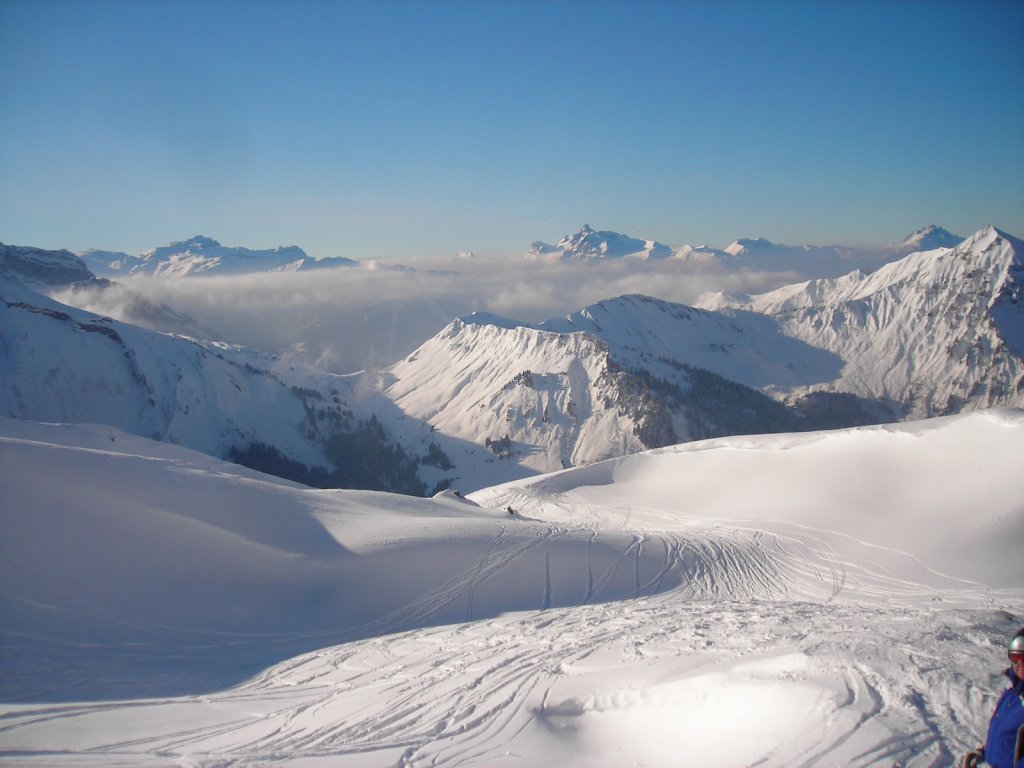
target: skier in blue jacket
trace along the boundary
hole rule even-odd
[[[1020,629],[1010,641],[1008,648],[1010,667],[1005,673],[1010,681],[1010,687],[1006,689],[998,701],[990,721],[986,740],[984,745],[964,756],[963,768],[975,768],[982,762],[994,768],[1021,768],[1024,764],[1024,629]]]

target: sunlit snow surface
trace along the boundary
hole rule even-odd
[[[430,501],[358,491],[312,491],[180,449],[100,428],[0,420],[2,650],[0,760],[4,765],[583,766],[944,766],[979,741],[999,690],[1005,638],[1024,623],[1024,411],[996,411],[896,426],[799,435],[733,438],[679,446],[481,491],[464,500],[449,493]]]

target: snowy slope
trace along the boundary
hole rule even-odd
[[[751,314],[724,315],[639,295],[627,295],[592,305],[570,315],[540,324],[540,329],[564,334],[582,332],[599,337],[609,346],[617,363],[631,369],[645,368],[661,378],[668,378],[684,364],[711,371],[732,381],[761,390],[802,385],[829,380],[840,363],[835,357],[782,334],[776,324],[767,318]]]
[[[307,417],[302,398],[290,388],[315,377],[321,385],[330,379],[338,392],[347,389],[343,378],[285,367],[269,356],[219,343],[203,342],[151,332],[63,305],[9,282],[0,283],[0,328],[3,332],[2,381],[0,388],[0,412],[5,416],[49,421],[102,423],[140,435],[176,443],[222,457],[231,446],[243,446],[254,440],[276,445],[283,454],[305,463],[324,463],[322,449],[308,439],[301,429]]]
[[[169,327],[201,338],[187,338],[153,331],[63,304],[26,287],[25,280],[58,296],[89,306],[88,294],[79,287],[97,282],[77,257],[69,253],[7,248],[0,277],[0,414],[4,416],[46,421],[103,423],[142,436],[184,445],[219,458],[230,456],[248,465],[321,486],[365,487],[424,495],[470,475],[478,485],[523,477],[530,471],[508,463],[493,465],[493,455],[483,447],[432,434],[428,425],[406,419],[387,398],[381,398],[373,373],[340,376],[253,350],[210,339],[191,319],[154,304],[115,283],[100,280],[107,300],[115,294],[129,315],[140,315],[146,324]],[[453,451],[458,467],[444,454]],[[71,276],[87,278],[68,285]]]
[[[775,320],[784,334],[838,355],[846,365],[829,388],[895,403],[906,416],[917,417],[954,413],[966,408],[1024,404],[1024,305],[1020,303],[1024,253],[1024,242],[989,226],[953,248],[914,253],[869,275],[855,272],[834,280],[813,280],[754,297],[714,296],[700,303],[708,309],[754,311]]]
[[[392,404],[372,396],[364,402],[362,377],[333,375],[301,364],[222,342],[202,341],[150,331],[57,303],[11,280],[0,281],[0,416],[44,421],[101,423],[141,436],[187,446],[219,458],[230,455],[247,464],[315,484],[364,487],[424,494],[449,477],[427,428],[401,421]],[[432,464],[419,464],[429,451],[438,457]],[[483,450],[469,449],[470,458]],[[506,473],[502,479],[523,475]]]
[[[529,453],[518,462],[534,471],[546,471],[639,450],[642,446],[633,433],[633,419],[620,419],[615,411],[593,406],[594,401],[616,397],[616,379],[608,367],[607,347],[598,339],[584,334],[559,334],[513,324],[488,316],[472,316],[455,322],[388,371],[395,379],[384,393],[406,414],[429,423],[442,434],[477,444],[509,438]],[[495,453],[509,458],[515,447],[497,445]]]
[[[482,491],[465,500],[448,493],[432,500],[363,492],[310,490],[104,427],[46,425],[0,419],[0,464],[5,490],[0,566],[2,636],[0,759],[6,765],[310,765],[753,766],[952,766],[958,754],[979,741],[997,692],[1005,638],[1024,623],[1024,510],[1018,493],[1024,458],[1024,411],[995,411],[882,428],[719,440],[662,450]]]

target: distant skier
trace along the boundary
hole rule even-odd
[[[515,512],[515,511],[511,506],[507,506],[506,510],[508,513],[510,517],[514,517],[516,513]]]
[[[1011,639],[1008,646],[1009,668],[1005,672],[1011,684],[1000,697],[990,720],[986,741],[981,747],[965,755],[962,764],[963,768],[974,768],[983,762],[993,768],[1021,768],[1024,764],[1024,629],[1020,629]]]

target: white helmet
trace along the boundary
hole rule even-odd
[[[1022,629],[1013,636],[1009,642],[1008,649],[1008,653],[1017,653],[1024,652],[1024,629]]]

